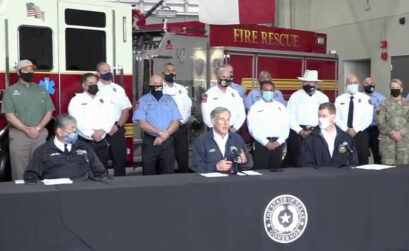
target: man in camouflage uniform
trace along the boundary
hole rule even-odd
[[[383,164],[396,165],[409,164],[409,101],[403,98],[401,95],[403,88],[402,82],[398,79],[392,79],[391,84],[391,93],[390,97],[380,104],[377,110],[377,115],[378,127],[380,132],[379,136],[380,144],[380,152]]]

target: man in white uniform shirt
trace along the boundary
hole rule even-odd
[[[336,109],[338,112],[336,123],[342,130],[346,132],[354,139],[358,156],[359,165],[368,164],[369,150],[369,134],[364,130],[371,125],[373,118],[373,108],[369,96],[361,92],[358,92],[359,82],[358,75],[352,74],[348,76],[346,84],[347,92],[337,97],[335,103]]]
[[[79,140],[86,142],[91,146],[106,169],[108,162],[108,144],[105,138],[107,133],[110,131],[115,122],[113,115],[113,105],[109,99],[102,98],[98,90],[97,79],[96,75],[90,73],[86,73],[81,76],[81,83],[84,91],[74,96],[69,103],[68,110],[69,114],[75,118],[77,122],[77,127],[79,136]]]
[[[169,95],[173,98],[182,117],[180,121],[179,129],[172,135],[174,139],[173,143],[175,150],[175,157],[179,168],[179,172],[184,173],[189,172],[189,154],[188,131],[188,122],[191,115],[192,100],[189,96],[185,87],[175,82],[176,75],[176,71],[175,67],[172,63],[168,63],[164,65],[164,70],[163,74],[164,78],[163,89],[163,94]]]
[[[261,91],[261,99],[252,105],[248,113],[247,120],[249,131],[251,135],[255,140],[254,165],[254,169],[267,169],[271,168],[276,169],[281,168],[283,149],[286,140],[289,134],[289,116],[287,110],[284,105],[273,99],[274,95],[274,90],[273,81],[263,83],[260,87]]]
[[[303,89],[298,90],[292,94],[287,104],[287,109],[290,116],[290,134],[287,143],[287,153],[284,166],[291,167],[299,166],[299,159],[302,142],[312,131],[318,124],[318,109],[320,104],[325,103],[329,101],[328,97],[320,91],[316,90],[316,83],[322,81],[318,79],[318,72],[315,70],[305,70],[303,77],[298,77],[298,79],[302,81],[302,85]]]
[[[125,176],[125,169],[127,149],[126,150],[125,130],[123,127],[129,117],[129,112],[132,107],[131,103],[125,92],[124,88],[117,84],[112,82],[113,80],[113,75],[109,64],[102,62],[97,65],[97,75],[99,76],[98,87],[102,96],[109,100],[111,100],[114,106],[114,116],[115,124],[114,124],[106,137],[110,145],[109,151],[111,156],[115,176]]]
[[[222,67],[217,70],[217,74],[218,80],[217,85],[212,87],[203,95],[202,100],[201,108],[203,120],[206,125],[210,128],[213,127],[210,116],[212,110],[218,107],[223,107],[228,109],[231,113],[230,126],[231,124],[230,131],[235,132],[240,129],[244,122],[246,117],[245,112],[243,100],[237,91],[230,87],[231,79],[229,70],[223,67]]]

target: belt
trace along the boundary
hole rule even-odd
[[[97,144],[104,143],[105,141],[105,139],[103,139],[100,141],[99,142],[94,140],[90,140],[85,138],[81,136],[78,136],[79,140],[80,140],[87,143],[92,144]]]
[[[304,125],[300,125],[300,126],[303,130],[312,131],[314,130],[316,126]]]

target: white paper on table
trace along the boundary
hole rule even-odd
[[[262,175],[262,174],[256,171],[250,170],[246,170],[248,171],[242,171],[243,173],[247,175],[251,176],[255,175],[253,176],[261,175]]]
[[[365,164],[367,165],[356,166],[357,169],[372,170],[382,170],[397,167],[395,166],[388,165],[374,164]]]
[[[45,179],[41,181],[45,184],[43,185],[56,185],[67,184],[71,184],[74,182],[69,178],[59,178],[57,179]]]
[[[215,177],[226,177],[229,175],[222,173],[216,172],[213,172],[209,173],[202,173],[199,175],[210,178]]]

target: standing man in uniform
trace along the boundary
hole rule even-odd
[[[289,116],[287,110],[284,105],[274,100],[273,83],[271,82],[265,82],[260,86],[262,98],[256,102],[250,109],[248,113],[247,120],[249,131],[251,135],[255,140],[254,165],[254,169],[276,169],[281,168],[282,158],[284,145],[289,133]]]
[[[336,110],[339,112],[336,120],[336,125],[350,135],[354,139],[357,152],[359,165],[368,164],[369,150],[369,137],[367,131],[365,131],[372,122],[373,118],[373,107],[369,97],[365,94],[361,92],[358,92],[359,82],[357,75],[353,74],[348,76],[346,84],[347,92],[337,97],[335,102]]]
[[[230,88],[231,80],[230,73],[227,68],[222,67],[217,70],[218,84],[212,87],[203,95],[201,108],[203,120],[206,125],[210,128],[214,127],[213,126],[210,116],[211,111],[217,107],[225,107],[231,112],[230,126],[231,124],[230,131],[235,132],[240,129],[244,122],[246,117],[245,112],[243,101],[238,92],[231,87]]]
[[[153,75],[150,79],[149,88],[150,86],[150,92],[142,96],[139,101],[139,104],[133,115],[133,122],[139,122],[139,126],[144,132],[142,151],[143,175],[148,175],[172,173],[174,172],[175,151],[173,145],[174,138],[170,136],[178,130],[179,122],[182,118],[179,112],[176,104],[172,97],[166,94],[163,94],[163,78],[159,75]]]
[[[113,82],[113,75],[109,64],[102,62],[97,65],[97,74],[99,78],[98,85],[98,89],[102,97],[107,100],[111,100],[114,106],[114,117],[115,123],[110,130],[106,138],[110,145],[109,152],[111,156],[115,176],[126,176],[125,168],[127,151],[126,145],[124,124],[125,124],[129,117],[129,112],[132,107],[131,103],[125,92],[124,88]]]
[[[240,96],[243,100],[244,102],[245,94],[245,90],[242,85],[240,85],[234,82],[234,68],[229,64],[224,64],[226,65],[222,66],[228,70],[230,74],[230,78],[231,82],[230,86],[238,92]]]
[[[55,109],[52,101],[46,89],[33,82],[33,77],[36,66],[30,61],[26,59],[20,61],[17,65],[17,73],[19,77],[19,81],[13,85],[8,87],[5,91],[2,106],[2,112],[5,116],[10,126],[9,133],[10,145],[10,153],[12,173],[13,180],[22,179],[30,157],[36,148],[45,142],[48,134],[47,129],[45,127],[51,119],[52,113]]]
[[[379,130],[377,126],[376,115],[375,111],[379,107],[380,103],[384,101],[385,100],[385,96],[377,92],[375,92],[375,86],[376,84],[374,79],[370,77],[366,77],[362,83],[365,92],[370,98],[373,108],[374,113],[373,114],[373,119],[371,124],[366,130],[369,136],[369,146],[372,152],[375,164],[381,164],[381,157],[379,153]]]
[[[184,173],[189,173],[189,151],[188,132],[189,128],[188,123],[191,113],[192,101],[187,92],[186,88],[182,85],[175,83],[176,73],[175,66],[171,63],[166,63],[164,69],[163,75],[164,79],[163,88],[163,93],[171,96],[174,100],[182,117],[180,121],[179,129],[173,134],[175,154],[179,172]]]
[[[274,94],[273,99],[281,103],[286,107],[287,103],[284,99],[283,95],[281,91],[275,88],[271,75],[268,71],[263,70],[259,73],[258,78],[259,85],[260,87],[265,83],[271,82],[273,85],[273,92]],[[260,92],[260,88],[253,88],[247,95],[244,100],[244,104],[246,109],[250,109],[250,108],[255,102],[259,100],[261,96]]]
[[[78,94],[72,98],[69,104],[68,109],[69,114],[75,118],[77,122],[77,129],[79,136],[79,140],[88,143],[93,149],[105,168],[107,168],[109,156],[108,155],[108,144],[105,138],[107,134],[115,124],[114,115],[114,107],[110,100],[108,100],[100,96],[97,83],[97,77],[91,73],[86,73],[81,76],[81,81],[83,90],[83,93]]]
[[[287,107],[290,117],[290,134],[287,143],[287,154],[285,160],[285,166],[290,167],[294,167],[299,166],[299,160],[302,143],[305,138],[309,136],[316,126],[318,126],[318,109],[321,104],[329,101],[328,97],[320,91],[316,90],[316,84],[322,80],[318,80],[318,72],[315,70],[305,70],[303,77],[298,77],[298,79],[302,81],[302,88],[292,94],[288,102]]]

